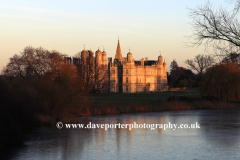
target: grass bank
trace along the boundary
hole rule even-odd
[[[23,81],[21,80],[10,81],[7,79],[0,79],[0,105],[0,124],[1,128],[0,137],[0,150],[4,152],[11,148],[21,145],[24,139],[24,134],[41,125],[55,125],[57,121],[62,121],[64,123],[71,123],[75,122],[75,118],[81,116],[103,115],[110,114],[132,113],[141,112],[156,112],[170,110],[210,109],[239,109],[239,105],[230,103],[201,99],[198,88],[178,91],[144,93],[122,94],[117,93],[115,94],[110,93],[94,94],[88,97],[84,96],[65,86],[60,85],[44,79],[39,79],[31,78]]]
[[[119,104],[119,103],[123,104],[136,103],[134,102],[143,103],[147,103],[151,101],[167,100],[169,97],[174,96],[179,96],[196,97],[200,97],[200,93],[199,88],[191,88],[193,89],[189,89],[177,91],[155,92],[143,93],[108,93],[94,94],[93,93],[89,99],[93,104],[97,104],[101,103],[108,104]]]
[[[173,110],[186,110],[207,109],[240,109],[240,106],[230,103],[229,103],[218,101],[213,102],[208,100],[201,99],[199,100],[192,101],[172,100],[168,101],[160,100],[143,103],[135,102],[127,104],[121,103],[110,104],[108,103],[100,103],[92,105],[87,108],[87,111],[85,116],[92,115],[97,115],[116,114],[125,113],[146,112],[155,112]]]

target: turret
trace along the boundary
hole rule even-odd
[[[106,65],[106,57],[107,55],[103,46],[102,59],[102,64],[105,65]]]
[[[144,58],[142,58],[141,61],[141,66],[144,66]]]
[[[166,75],[168,74],[165,72],[167,72],[166,69],[166,63],[164,58],[163,69],[163,74]]]
[[[161,66],[163,63],[163,59],[161,55],[161,52],[159,58],[158,56],[158,61]]]
[[[87,50],[86,52],[85,47],[84,45],[84,49],[81,53],[81,59],[82,63],[86,64],[84,63],[86,63],[87,55]]]
[[[92,64],[94,64],[94,59],[92,50],[89,50],[88,52],[88,56],[91,63]]]
[[[93,57],[93,53],[90,49],[88,52],[88,55],[89,57]]]
[[[96,66],[97,65],[101,65],[102,63],[102,53],[99,49],[99,46],[98,49],[95,53]]]
[[[129,48],[129,53],[127,55],[127,60],[128,62],[132,62],[132,52],[131,54],[130,50]]]
[[[166,63],[164,58],[164,60],[163,66],[166,70]]]
[[[161,56],[161,52],[160,55],[158,58],[157,69],[157,73],[158,79],[161,77],[162,77],[163,73],[163,57]],[[159,81],[159,80],[158,80],[158,81]]]
[[[108,64],[111,65],[112,63],[112,57],[108,57]]]

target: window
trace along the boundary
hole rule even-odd
[[[128,74],[128,69],[126,69],[126,74]]]
[[[128,77],[126,77],[126,83],[128,83]]]
[[[126,92],[128,92],[128,86],[126,86]]]
[[[111,77],[110,80],[111,83],[115,83],[115,77]]]
[[[115,70],[111,70],[111,72],[110,70],[111,74],[115,74]]]

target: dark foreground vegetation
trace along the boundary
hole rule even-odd
[[[2,95],[0,99],[0,118],[1,132],[0,139],[1,143],[0,148],[2,150],[7,150],[10,148],[21,145],[24,139],[24,134],[41,125],[54,125],[59,121],[66,123],[75,122],[75,118],[81,116],[116,114],[135,112],[154,112],[170,110],[208,109],[239,109],[238,105],[221,101],[213,97],[201,98],[199,92],[199,88],[174,92],[126,94],[109,94],[111,93],[94,94],[90,96],[84,96],[80,94],[76,94],[68,90],[68,88],[43,78],[30,77],[23,80],[16,79],[11,81],[6,77],[4,78],[0,78],[0,94]]]
[[[16,79],[12,80],[6,77],[4,78],[0,78],[0,124],[1,128],[0,139],[0,150],[6,150],[11,147],[21,145],[23,138],[23,134],[35,128],[40,125],[49,125],[62,118],[66,117],[71,118],[74,116],[79,116],[82,108],[85,105],[78,106],[78,104],[84,102],[84,97],[81,97],[80,94],[75,94],[72,90],[70,91],[65,87],[57,83],[52,82],[47,79],[37,78],[37,77],[22,79]]]

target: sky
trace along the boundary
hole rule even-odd
[[[206,0],[100,0],[68,0],[40,0],[0,0],[0,72],[14,54],[19,54],[26,46],[38,47],[42,47],[48,50],[56,50],[64,54],[72,56],[83,50],[84,46],[94,52],[99,48],[102,51],[104,47],[108,57],[115,57],[118,39],[119,36],[121,49],[123,57],[126,57],[130,49],[134,59],[139,60],[146,57],[150,60],[157,60],[160,53],[166,61],[168,73],[170,69],[170,63],[175,59],[179,66],[188,68],[184,61],[187,59],[192,59],[198,54],[209,54],[204,51],[204,47],[187,47],[185,42],[189,42],[188,36],[192,35],[191,21],[188,8],[194,8],[198,5],[205,4]],[[210,1],[216,6],[226,6],[231,5],[225,0],[220,0],[216,1]]]

